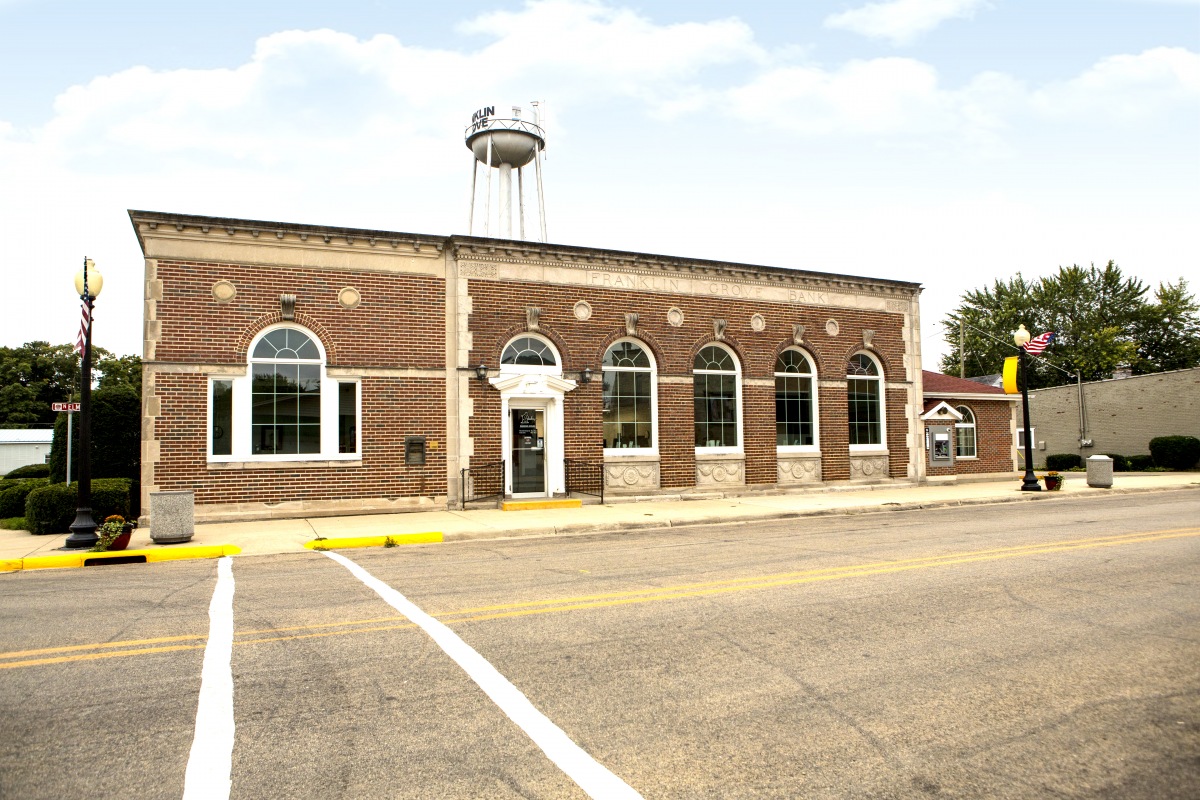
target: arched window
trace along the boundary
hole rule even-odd
[[[506,346],[501,357],[501,370],[505,365],[532,367],[556,367],[558,362],[554,351],[544,340],[531,336],[522,336],[515,339]]]
[[[602,364],[603,384],[603,426],[604,448],[626,452],[630,449],[652,450],[656,443],[655,427],[656,417],[656,393],[654,365],[647,350],[634,341],[624,340],[616,342],[606,351]]]
[[[259,339],[251,354],[252,388],[252,455],[307,454],[320,453],[321,409],[321,353],[310,337],[296,329],[280,327]]]
[[[694,405],[695,447],[700,448],[736,448],[740,445],[739,380],[739,369],[737,361],[730,351],[718,345],[710,345],[703,348],[694,359]]]
[[[884,405],[882,387],[882,371],[875,359],[865,353],[857,353],[848,360],[847,375],[849,443],[851,449],[878,449],[884,447]]]
[[[209,405],[209,459],[219,461],[359,458],[360,381],[329,378],[326,373],[325,354],[318,340],[311,333],[292,325],[276,325],[264,331],[251,343],[247,373],[243,376],[210,378]]]
[[[777,446],[783,448],[803,447],[812,448],[816,446],[816,390],[812,362],[805,353],[795,349],[787,349],[780,354],[775,363],[775,394]]]
[[[977,454],[976,447],[976,424],[974,415],[969,407],[962,405],[955,408],[962,416],[962,420],[955,423],[956,439],[956,458],[975,458]]]

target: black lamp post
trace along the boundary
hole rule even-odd
[[[85,258],[83,268],[75,277],[75,288],[87,309],[87,321],[82,359],[80,397],[80,428],[79,435],[77,516],[69,528],[71,532],[63,546],[68,549],[92,548],[99,538],[95,532],[98,526],[92,515],[90,457],[91,444],[90,425],[91,372],[93,304],[103,285],[103,279],[91,259]]]
[[[1013,339],[1018,348],[1019,369],[1023,409],[1024,431],[1025,471],[1021,487],[1022,491],[1041,491],[1042,487],[1039,483],[1033,469],[1033,460],[1032,431],[1030,421],[1027,375],[1026,371],[1027,357],[1025,346],[1029,341],[1031,336],[1022,323],[1013,335]]]

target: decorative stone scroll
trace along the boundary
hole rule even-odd
[[[802,345],[804,341],[805,330],[805,326],[800,324],[794,324],[792,337],[793,339],[793,343],[798,346]]]
[[[862,332],[863,344],[864,348],[873,349],[873,339],[876,333],[874,330],[864,329]]]
[[[294,320],[295,316],[296,295],[292,294],[280,294],[280,298],[281,315],[284,320]]]
[[[727,323],[725,319],[713,319],[713,326],[714,338],[719,341],[724,340]]]
[[[526,308],[526,331],[539,331],[539,326],[540,308],[535,306],[530,306]]]
[[[625,316],[626,335],[631,336],[637,336],[637,327],[639,319],[639,315],[636,313],[627,313]]]

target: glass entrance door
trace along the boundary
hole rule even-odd
[[[512,447],[511,452],[512,494],[544,494],[546,490],[545,461],[545,411],[540,408],[511,408]]]

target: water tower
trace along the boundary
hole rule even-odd
[[[474,235],[474,224],[478,167],[481,163],[488,167],[486,182],[486,194],[483,213],[483,235],[488,237],[491,218],[491,197],[492,167],[499,170],[498,225],[498,236],[513,239],[512,210],[512,170],[517,169],[519,216],[519,239],[526,239],[523,182],[523,168],[532,162],[535,169],[541,240],[547,241],[541,166],[542,155],[545,148],[545,134],[539,123],[539,104],[533,101],[533,122],[521,119],[521,109],[515,106],[511,107],[511,117],[497,116],[495,106],[485,106],[472,114],[472,121],[465,131],[465,144],[473,153],[472,186],[468,230],[469,234]]]

